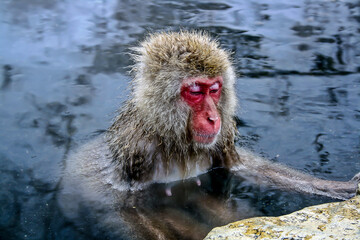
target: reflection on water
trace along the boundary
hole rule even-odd
[[[360,169],[360,93],[360,24],[360,6],[358,1],[344,1],[306,0],[294,2],[279,1],[193,1],[143,1],[115,0],[87,1],[3,0],[0,4],[0,95],[0,239],[88,239],[84,232],[76,228],[62,216],[55,201],[61,171],[68,152],[105,129],[110,123],[115,111],[127,97],[129,78],[126,74],[131,64],[127,54],[129,47],[133,46],[149,32],[161,30],[202,29],[217,37],[224,47],[232,51],[239,78],[237,90],[240,101],[237,123],[242,136],[238,143],[270,158],[324,178],[346,181]],[[237,180],[233,180],[228,200],[238,206],[244,204],[254,210],[253,215],[278,215],[312,204],[329,200],[315,197],[310,198],[283,192],[245,187]]]

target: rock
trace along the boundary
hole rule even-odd
[[[218,240],[225,239],[229,240],[238,239],[310,239],[360,239],[360,195],[347,201],[331,203],[308,207],[296,212],[286,215],[278,217],[260,217],[247,219],[232,223],[222,227],[214,228],[207,236],[204,240]]]

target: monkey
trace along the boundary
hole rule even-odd
[[[360,173],[347,182],[323,180],[270,161],[235,145],[235,138],[238,133],[234,119],[237,102],[234,88],[236,77],[229,51],[222,49],[219,42],[211,38],[208,33],[195,31],[151,33],[139,46],[132,49],[131,56],[135,63],[131,70],[133,76],[130,96],[119,111],[112,124],[105,133],[79,148],[69,155],[63,177],[58,202],[66,217],[74,221],[83,222],[78,225],[95,238],[124,239],[202,239],[211,228],[257,213],[251,212],[241,215],[225,202],[228,192],[220,190],[225,186],[215,185],[220,182],[227,182],[234,176],[246,182],[262,185],[275,186],[283,189],[326,196],[337,199],[347,199],[356,195],[360,178]]]

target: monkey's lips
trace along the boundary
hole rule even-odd
[[[216,138],[218,134],[218,132],[214,133],[205,133],[195,132],[194,130],[193,134],[193,138],[196,142],[205,144],[209,144],[213,143]]]

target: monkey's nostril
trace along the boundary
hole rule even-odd
[[[219,118],[217,116],[215,117],[208,117],[208,120],[215,123]]]

